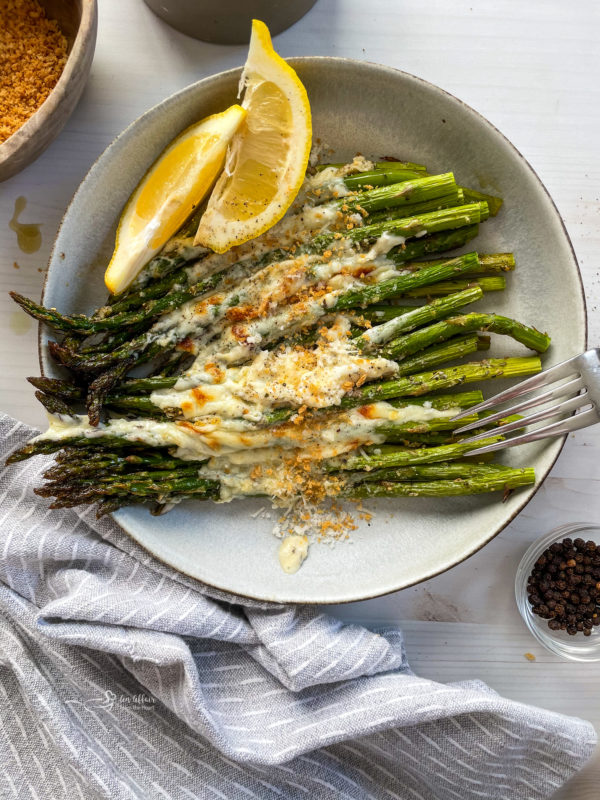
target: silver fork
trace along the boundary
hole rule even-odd
[[[487,431],[462,440],[467,443],[497,435],[504,435],[550,418],[568,414],[568,417],[513,437],[469,451],[469,455],[477,455],[549,437],[561,436],[596,423],[600,421],[600,349],[591,349],[584,353],[554,366],[479,404],[472,407],[453,418],[457,421],[471,414],[491,409],[542,387],[551,386],[547,391],[524,400],[503,410],[454,430],[455,434],[468,431],[504,418],[555,400],[559,402],[515,421],[496,427],[493,432]],[[553,386],[558,381],[565,382]]]

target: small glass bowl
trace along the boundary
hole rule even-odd
[[[518,567],[515,580],[515,592],[517,605],[525,623],[538,642],[552,652],[566,660],[581,661],[600,661],[600,626],[594,626],[591,635],[587,637],[580,632],[573,636],[562,630],[554,631],[549,628],[546,620],[533,613],[527,594],[528,579],[538,558],[549,546],[566,538],[591,540],[600,545],[600,526],[593,523],[572,523],[557,528],[534,542],[525,553]]]

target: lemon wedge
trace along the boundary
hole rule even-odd
[[[163,152],[150,168],[127,202],[119,223],[113,255],[105,273],[105,283],[111,293],[119,293],[127,287],[143,267],[165,244],[187,219],[206,195],[223,166],[229,143],[246,116],[246,112],[240,105],[233,105],[224,112],[210,116],[185,130]]]
[[[312,131],[310,107],[306,91],[296,73],[273,49],[269,30],[263,22],[253,20],[249,52],[240,83],[246,89],[242,106],[247,110],[246,118],[232,139],[224,171],[215,186],[199,225],[194,243],[221,253],[259,235],[273,226],[285,213],[296,196],[304,178],[310,152]]]

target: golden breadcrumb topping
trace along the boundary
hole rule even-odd
[[[0,0],[0,143],[4,142],[24,124],[44,102],[56,84],[67,61],[67,42],[56,21],[47,18],[44,10],[37,0]]]

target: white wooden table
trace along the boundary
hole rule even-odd
[[[473,106],[508,136],[531,163],[552,194],[570,232],[583,275],[588,301],[591,344],[600,344],[600,256],[600,88],[600,6],[596,0],[580,0],[567,6],[562,0],[452,0],[319,0],[313,10],[291,29],[276,38],[276,47],[282,55],[338,55],[388,64],[429,79]],[[401,622],[406,633],[410,660],[417,673],[444,681],[478,677],[509,697],[588,718],[600,729],[600,664],[568,664],[543,651],[526,631],[515,606],[512,586],[516,566],[528,543],[555,526],[572,521],[600,521],[600,426],[571,436],[550,477],[523,513],[497,538],[467,562],[424,584],[383,598],[336,608],[341,617],[374,625]],[[39,298],[45,266],[60,219],[72,194],[94,160],[124,127],[149,107],[195,80],[244,62],[246,47],[209,45],[180,35],[159,21],[140,0],[101,0],[98,42],[91,76],[80,104],[60,137],[36,163],[0,187],[0,409],[34,425],[44,426],[44,415],[24,377],[38,374],[35,326],[7,298],[9,288]],[[35,255],[23,255],[8,224],[17,197],[24,196],[28,203],[20,221],[42,223],[42,247]],[[600,757],[556,798],[598,800]],[[526,661],[525,652],[534,653],[536,662]]]

